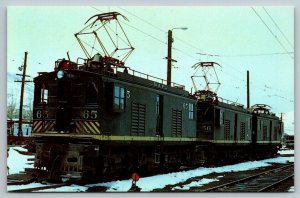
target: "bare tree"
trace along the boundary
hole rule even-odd
[[[31,121],[32,119],[32,112],[33,114],[32,106],[32,102],[30,99],[28,102],[28,105],[24,106],[24,111],[23,118],[28,121]]]
[[[16,118],[17,109],[16,106],[17,104],[13,93],[9,93],[11,94],[8,94],[7,112],[7,118],[11,120],[15,118]]]

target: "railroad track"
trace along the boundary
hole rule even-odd
[[[16,181],[9,181],[8,180],[7,185],[25,185],[31,183],[35,181],[34,179],[28,179],[30,180]]]
[[[207,189],[202,191],[203,192],[262,192],[267,191],[272,188],[276,186],[289,179],[294,177],[294,164],[290,164],[285,166],[284,166],[270,170],[257,174],[253,175],[240,179],[227,183]]]
[[[69,186],[73,184],[69,183],[63,183],[61,184],[56,184],[44,186],[39,187],[27,188],[19,189],[15,190],[11,190],[8,192],[34,192],[36,191],[48,189],[61,187],[65,186]]]

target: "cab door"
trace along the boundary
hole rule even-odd
[[[238,125],[237,127],[238,123],[238,115],[239,114],[235,113],[234,128],[234,143],[237,143],[237,129]]]
[[[71,98],[71,81],[67,80],[59,80],[58,83],[57,89],[57,93],[56,118],[56,130],[59,131],[69,131],[70,133],[70,124],[72,117]]]

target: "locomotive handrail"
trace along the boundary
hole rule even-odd
[[[113,72],[115,74],[118,72],[126,73],[134,76],[139,77],[159,83],[166,85],[167,85],[167,80],[157,77],[151,75],[135,70],[131,69],[130,67],[114,65],[111,65],[111,67],[115,69]],[[87,59],[81,58],[77,58],[76,62],[72,62],[73,65],[80,69],[85,66],[87,65],[88,61]],[[171,82],[171,87],[177,88],[180,89],[185,90],[185,86],[174,82]],[[55,67],[53,67],[57,70],[59,68],[59,64],[63,61],[65,61],[65,59],[57,59],[59,60],[55,61]],[[84,62],[83,64],[79,64],[78,61],[80,60],[84,60]],[[40,73],[43,74],[45,73]]]
[[[127,73],[134,76],[143,78],[149,80],[150,80],[166,85],[166,80],[161,78],[156,77],[142,72],[135,70],[132,69],[128,67],[126,67],[127,71],[125,72],[124,71],[124,67],[120,67],[116,67],[116,71],[120,71],[120,68],[122,69],[122,73]],[[179,88],[184,90],[186,86],[172,82],[171,83],[171,87]]]
[[[240,107],[244,108],[243,107],[245,106],[241,104],[227,99],[221,98],[223,97],[218,97],[218,100],[224,103],[229,104]]]

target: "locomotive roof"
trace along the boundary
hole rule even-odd
[[[185,97],[189,97],[189,92],[185,90],[184,91],[184,86],[174,83],[173,82],[173,86],[168,86],[164,84],[163,85],[164,80],[139,72],[132,70],[130,70],[134,72],[133,73],[123,72],[117,70],[113,73],[105,73],[107,72],[102,73],[94,72],[78,69],[71,69],[69,70],[63,70],[67,73],[71,74],[81,74],[92,76],[105,77],[112,80],[126,81],[134,84],[138,84],[144,86],[149,87],[166,92],[172,93],[178,95],[184,96]],[[48,80],[55,79],[57,74],[58,70],[50,72],[40,72],[38,76],[34,78],[34,82],[36,82],[42,80]],[[136,76],[139,75],[141,76]]]
[[[156,81],[145,78],[140,77],[126,73],[122,72],[117,72],[116,74],[117,78],[121,80],[130,81],[135,84],[140,84],[142,85],[151,87],[156,89],[165,91],[173,93],[178,95],[187,96],[185,97],[189,96],[189,92],[185,90],[183,86],[168,86],[162,83],[160,83]]]

